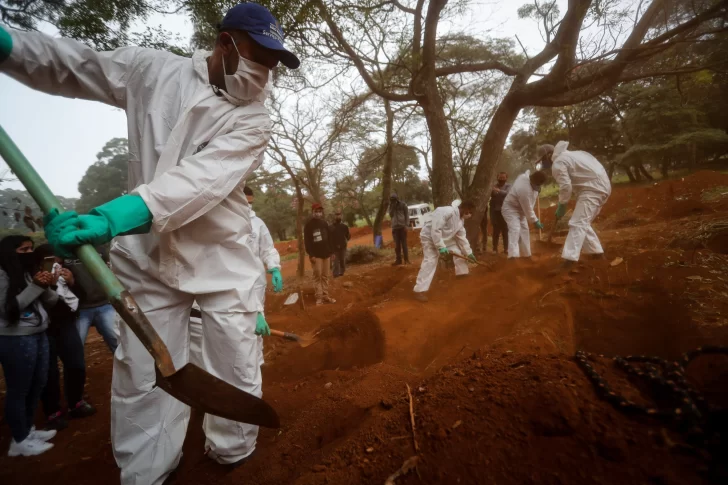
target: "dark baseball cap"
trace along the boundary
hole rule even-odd
[[[219,30],[228,29],[233,29],[245,31],[260,45],[269,49],[279,51],[280,62],[288,68],[295,69],[300,66],[300,61],[296,55],[286,49],[284,45],[284,34],[277,20],[266,7],[252,2],[236,4],[228,11],[223,20],[218,26]]]

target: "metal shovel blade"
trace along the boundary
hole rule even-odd
[[[187,364],[170,376],[164,377],[156,367],[157,385],[175,398],[192,407],[203,410],[207,413],[235,421],[271,428],[276,428],[280,426],[279,417],[273,408],[263,400],[251,394],[242,391],[214,376],[193,364]]]

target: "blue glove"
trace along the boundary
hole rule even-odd
[[[544,229],[544,225],[538,219],[534,224],[537,229]]]
[[[475,255],[472,253],[467,256],[467,257],[470,261],[475,262],[477,262]]]
[[[12,38],[7,30],[0,26],[0,63],[6,60],[10,55],[12,50],[13,44]]]
[[[270,336],[270,329],[268,323],[267,323],[263,314],[259,312],[257,315],[256,327],[255,334],[262,336]]]
[[[559,219],[565,215],[566,211],[566,204],[559,203],[556,210],[555,215],[556,219]]]
[[[278,293],[283,290],[283,281],[282,276],[278,268],[273,268],[267,271],[272,275],[272,283],[274,288],[274,292]]]
[[[449,253],[448,249],[446,248],[440,248],[439,251],[440,255],[448,255]]]
[[[68,227],[68,223],[61,228],[62,232],[59,239],[59,244],[66,247],[87,244],[98,245],[103,244],[120,235],[137,234],[147,233],[151,229],[152,215],[141,197],[137,195],[124,195],[94,209],[88,215],[78,215],[78,222],[72,227]]]

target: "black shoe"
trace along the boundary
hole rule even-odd
[[[46,430],[56,430],[60,431],[68,427],[69,423],[63,414],[59,411],[58,411],[47,418],[47,421],[44,428]]]
[[[392,266],[395,266],[402,265],[402,262],[400,261],[394,261],[396,262],[392,263]]]
[[[84,400],[77,402],[76,406],[69,410],[69,416],[74,419],[88,417],[94,415],[96,412],[96,408]]]

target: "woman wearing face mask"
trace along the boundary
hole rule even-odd
[[[37,263],[33,250],[33,241],[26,236],[6,236],[0,243],[0,360],[6,381],[5,418],[11,428],[12,438],[8,456],[35,456],[48,450],[54,446],[46,441],[55,436],[56,431],[38,431],[33,426],[34,414],[47,379],[48,365],[48,344],[45,332],[50,321],[43,305],[54,306],[58,299],[57,293],[49,288],[54,282],[53,275],[44,271],[36,271]]]

